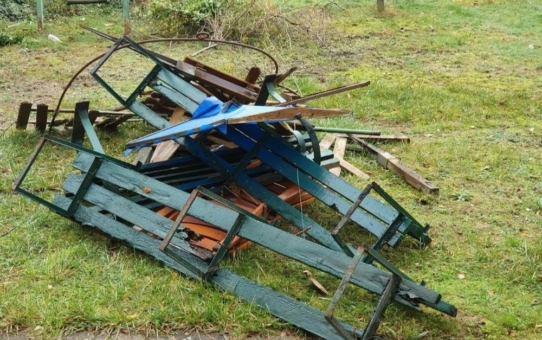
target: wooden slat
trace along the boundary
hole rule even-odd
[[[327,134],[320,140],[319,145],[321,150],[328,150],[333,144],[335,142],[336,136],[335,134]],[[334,166],[334,167],[327,169],[336,176],[340,176],[341,172],[341,167],[339,166]]]
[[[321,150],[328,150],[333,144],[337,136],[334,134],[327,134],[320,140],[319,145]]]
[[[143,164],[147,164],[150,160],[152,156],[152,147],[144,147],[139,150],[135,160],[134,160],[132,164],[136,165],[139,163]]]
[[[329,174],[329,172],[291,148],[285,141],[275,138],[269,138],[265,143],[268,148],[281,157],[295,163],[298,168],[320,182],[328,188],[338,193],[342,196],[353,200],[361,194],[361,190],[340,178]],[[361,203],[361,207],[389,224],[396,218],[398,214],[396,210],[384,204],[371,196],[367,196]],[[259,127],[247,125],[236,126],[236,129],[228,129],[228,136],[237,129],[256,140],[260,139],[265,134]],[[270,166],[274,166],[274,161],[266,162]],[[297,182],[297,174],[292,181]],[[301,185],[305,190],[309,191],[305,185]],[[258,158],[262,159],[259,151]],[[345,211],[349,209],[349,204]],[[311,192],[315,197],[317,195]],[[404,230],[403,226],[400,230]]]
[[[365,148],[377,161],[381,165],[385,168],[389,169],[405,180],[408,184],[421,191],[427,193],[436,194],[439,192],[439,188],[432,183],[421,176],[401,162],[394,156],[361,139],[355,138],[355,140]]]
[[[323,313],[283,294],[257,284],[243,277],[224,269],[219,269],[211,279],[211,283],[227,292],[235,295],[248,303],[257,305],[279,318],[325,339],[342,339],[336,331],[326,320]],[[199,279],[195,274],[159,250],[161,241],[152,238],[145,234],[129,228],[107,216],[99,214],[84,206],[80,206],[75,213],[75,219],[81,222],[86,222],[116,239],[127,242],[129,245],[146,253],[170,267],[194,279]],[[70,199],[56,195],[54,204],[67,209],[71,203]],[[207,264],[195,257],[189,257],[192,264],[203,270]],[[342,323],[347,330],[353,331],[352,326]],[[359,339],[364,335],[358,328],[356,331]]]
[[[338,137],[337,139],[336,137],[335,144],[333,149],[334,153],[334,156],[340,159],[343,159],[344,157],[345,151],[346,149],[347,139],[342,137]]]
[[[347,138],[343,137],[337,136],[335,141],[334,152],[334,156],[339,159],[339,163],[341,168],[362,179],[366,180],[371,177],[365,173],[357,168],[353,165],[344,159],[344,156],[347,145]]]
[[[163,161],[170,159],[180,147],[180,144],[172,140],[162,142],[157,145],[150,161],[152,163]],[[185,116],[184,117],[185,110],[181,108],[177,108],[174,112],[170,118],[171,125],[175,125],[179,123],[184,120]]]
[[[294,235],[256,219],[247,216],[238,234],[243,237],[290,258],[342,279],[351,262],[351,258],[340,251],[333,250]],[[115,164],[105,161],[97,172],[96,176],[114,185],[131,190],[139,194],[171,207],[176,208],[189,198],[187,193]],[[190,215],[217,226],[222,230],[229,231],[239,214],[233,211],[216,205],[204,199],[196,198],[190,209]],[[371,265],[360,263],[352,275],[351,283],[375,293],[380,294],[384,291],[385,286],[391,275]],[[88,192],[85,196],[85,200],[92,200],[100,204],[106,205],[117,215],[131,222],[140,223],[140,213],[131,205],[127,203],[116,205],[110,203],[117,195],[104,189],[100,191],[92,186],[94,193]],[[405,281],[395,297],[396,301],[405,301],[400,297],[407,293],[415,295],[425,302],[436,303],[440,302],[440,294],[410,281]],[[80,170],[85,171],[94,157],[89,155],[80,155],[74,164]],[[152,232],[157,235],[165,235],[171,224],[171,220],[165,227],[160,220],[164,218],[153,213],[159,218]],[[142,219],[151,219],[147,217]]]
[[[370,176],[359,169],[347,161],[341,158],[340,160],[339,158],[340,163],[340,167],[354,175],[364,180],[366,180],[370,179]]]

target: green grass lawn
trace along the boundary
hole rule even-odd
[[[354,110],[354,117],[316,120],[315,125],[379,130],[386,134],[403,133],[410,135],[412,143],[380,145],[440,188],[439,196],[421,194],[366,155],[347,153],[347,159],[367,173],[398,200],[418,221],[431,224],[432,245],[423,249],[408,239],[396,249],[383,250],[384,255],[412,278],[424,281],[460,310],[455,319],[427,310],[420,314],[392,304],[378,331],[388,339],[541,339],[542,333],[542,106],[542,2],[534,0],[387,0],[385,13],[377,13],[375,0],[337,2],[325,8],[327,16],[316,32],[304,33],[306,39],[284,43],[268,40],[258,43],[278,59],[282,72],[293,65],[300,68],[286,84],[304,94],[370,79],[370,87],[310,102],[314,106]],[[21,100],[55,106],[64,85],[73,73],[87,61],[107,50],[109,43],[77,27],[81,22],[114,35],[122,35],[121,12],[93,13],[47,21],[43,33],[36,32],[35,22],[24,22],[8,29],[10,22],[0,22],[0,31],[24,37],[20,43],[0,48],[0,270],[0,331],[26,331],[37,338],[50,338],[85,330],[131,330],[149,334],[191,329],[228,333],[235,339],[252,335],[275,336],[282,333],[308,336],[258,308],[196,281],[191,281],[145,255],[58,216],[11,191],[12,184],[40,137],[35,131],[16,131],[12,126]],[[304,267],[257,246],[224,263],[232,270],[324,310],[329,303],[310,288],[302,273]],[[50,198],[60,187],[73,156],[53,148],[45,151],[44,167],[31,184],[45,190],[40,194]],[[117,105],[85,72],[68,92],[63,107],[72,108],[77,101],[89,99],[92,107],[108,109]],[[348,290],[337,314],[357,327],[365,327],[377,297]],[[107,153],[120,157],[126,141],[152,130],[137,122],[124,124],[116,134],[99,133]],[[221,49],[201,55],[229,72],[261,59]],[[136,58],[119,70],[107,70],[123,91],[128,91],[141,65]],[[151,47],[178,59],[205,46],[200,44],[156,44]],[[133,37],[143,40],[156,31],[145,20],[132,19]],[[320,213],[317,204],[308,209],[313,218],[331,228],[338,222]],[[327,287],[336,287],[338,280],[326,276],[318,277]],[[50,32],[64,41],[56,45],[46,39]],[[362,188],[367,183],[351,176],[345,178]],[[70,133],[58,129],[54,134],[67,139]],[[299,6],[316,3],[295,1]]]

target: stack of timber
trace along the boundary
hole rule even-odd
[[[279,318],[325,339],[374,339],[381,319],[388,305],[393,302],[419,311],[423,305],[451,316],[456,316],[456,308],[443,300],[439,293],[416,282],[388,261],[379,251],[385,247],[397,247],[404,237],[410,237],[422,245],[430,244],[429,225],[422,225],[380,186],[373,182],[360,189],[327,170],[340,164],[347,143],[340,136],[332,152],[330,140],[319,141],[307,118],[343,116],[349,111],[311,108],[296,106],[293,99],[289,105],[266,105],[273,101],[286,102],[276,91],[277,75],[267,76],[255,96],[243,98],[236,94],[257,91],[254,87],[231,86],[217,80],[216,71],[190,61],[178,62],[143,48],[125,36],[118,40],[90,72],[118,102],[158,131],[125,143],[127,152],[138,150],[137,162],[130,164],[105,154],[89,118],[89,102],[77,103],[74,116],[82,132],[72,136],[72,143],[46,135],[39,142],[13,186],[15,191],[84,226],[95,228],[142,251],[191,278],[203,280],[252,304],[257,305]],[[221,267],[221,263],[227,254],[243,250],[252,244],[256,244],[312,269],[341,279],[328,308],[320,311],[294,298],[259,284]],[[49,143],[77,151],[72,165],[77,171],[66,176],[62,186],[64,192],[47,201],[36,194],[37,188],[28,188],[25,182],[45,145]],[[127,45],[134,51],[154,61],[155,66],[127,98],[120,95],[98,75],[98,71],[119,48]],[[332,315],[347,288],[378,294],[380,298],[365,328],[349,325]],[[176,105],[169,120],[137,99],[148,87]],[[320,212],[337,219],[333,226],[322,225],[300,208],[316,199],[323,207]],[[362,233],[372,239],[371,244],[350,244],[351,233]],[[306,135],[289,129],[287,122],[297,121],[306,128]],[[282,220],[287,221],[296,231],[283,231],[277,223]],[[214,76],[198,81],[201,69]],[[83,138],[88,138],[93,149],[82,147]],[[348,221],[354,230],[344,231]],[[310,281],[317,286],[321,286],[314,278]]]

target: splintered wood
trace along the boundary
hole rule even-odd
[[[399,141],[409,143],[411,138],[402,134],[396,135],[372,135],[350,134],[326,134],[319,143],[321,150],[328,150],[333,146],[334,157],[339,160],[339,167],[335,167],[329,170],[335,175],[340,176],[342,169],[362,179],[366,180],[370,178],[367,174],[360,170],[344,159],[345,150],[368,152],[377,160],[377,162],[385,168],[390,170],[405,180],[408,184],[421,191],[426,193],[437,194],[440,190],[435,185],[418,174],[403,163],[396,157],[387,152],[380,149],[366,141],[366,139],[377,140],[383,142]],[[346,144],[349,138],[362,146],[360,147],[350,146]]]

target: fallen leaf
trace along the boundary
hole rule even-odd
[[[313,278],[311,273],[307,270],[304,270],[303,273],[311,282],[320,292],[326,295],[329,295],[328,291],[314,278]]]

